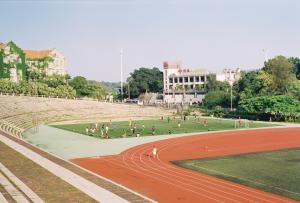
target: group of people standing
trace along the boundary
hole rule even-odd
[[[102,138],[108,139],[109,137],[109,128],[108,124],[102,124],[101,128],[98,128],[98,123],[94,123],[89,126],[87,126],[85,130],[86,130],[86,134],[88,135],[95,136],[97,133],[97,131],[100,131],[100,134]],[[111,125],[112,124],[111,119],[109,125]]]

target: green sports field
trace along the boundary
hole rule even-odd
[[[101,138],[101,133],[102,125],[105,129],[106,125],[109,128],[108,133],[109,138],[134,137],[138,134],[141,136],[148,136],[153,134],[153,127],[154,129],[154,135],[174,134],[185,133],[202,132],[233,129],[237,128],[241,129],[274,126],[274,125],[266,123],[254,122],[251,121],[246,123],[243,121],[239,124],[237,121],[235,126],[235,120],[229,120],[206,118],[207,123],[204,127],[204,118],[196,119],[191,116],[187,117],[185,121],[178,118],[173,119],[173,116],[168,122],[168,118],[149,120],[127,121],[99,123],[97,129],[93,134],[92,132],[86,133],[86,128],[92,128],[93,124],[89,123],[79,124],[55,125],[51,125],[54,127],[70,131],[87,135]],[[181,123],[179,128],[178,123]]]
[[[211,158],[198,159],[192,160],[178,161],[174,162],[176,165],[221,178],[270,192],[291,198],[296,200],[300,200],[300,148],[296,148],[292,149],[282,150],[277,151],[254,153]]]

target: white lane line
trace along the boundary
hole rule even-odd
[[[9,139],[2,135],[0,135],[0,141],[4,143],[25,156],[34,162],[38,164],[63,180],[67,182],[96,200],[100,202],[116,203],[123,202],[128,202],[128,201],[120,197],[109,191],[104,189],[69,170],[49,160],[42,156],[23,146]]]
[[[45,202],[35,193],[26,185],[19,179],[10,171],[2,164],[0,162],[0,171],[1,171],[17,186],[21,191],[25,193],[25,194],[32,202],[36,203],[40,203]]]
[[[140,167],[147,171],[149,172],[147,173],[152,173],[156,175],[160,176],[163,178],[168,179],[172,182],[178,183],[181,185],[185,185],[185,187],[190,187],[190,191],[192,191],[195,193],[202,194],[198,192],[200,191],[205,191],[209,193],[231,201],[232,202],[240,202],[236,200],[228,197],[222,194],[214,192],[214,191],[211,190],[219,190],[203,184],[199,184],[202,186],[201,188],[191,184],[189,182],[185,181],[181,181],[179,176],[172,177],[172,174],[170,177],[170,174],[150,166],[142,160],[143,153],[139,153],[139,151],[143,151],[146,147],[147,148],[149,149],[149,145],[131,153],[131,157],[130,155],[132,163],[133,163],[138,167]],[[138,152],[139,154],[140,159],[139,162],[134,161],[134,160],[132,157],[134,157]],[[226,194],[230,194],[229,193],[220,190],[219,191]],[[143,166],[139,166],[142,162]],[[151,157],[148,157],[148,159],[151,159]],[[154,172],[157,171],[159,172]],[[245,199],[247,198],[242,198]]]
[[[163,162],[159,157],[159,153],[158,153],[157,157],[158,157],[159,162],[169,168],[172,168],[176,170],[179,168],[181,169],[183,168],[177,167],[175,167],[171,165],[169,165]],[[229,185],[230,186],[239,188],[255,193],[259,195],[264,195],[260,193],[259,192],[250,190],[245,188],[246,189],[239,187],[241,186],[233,185],[231,184],[226,182],[225,184]],[[269,144],[251,145],[252,146],[260,146],[258,147],[265,146],[281,146],[281,144],[275,143],[273,144]],[[207,176],[203,175],[200,172],[199,174],[202,178],[200,179],[190,176],[186,174],[187,176],[197,180],[203,180],[203,178],[206,178],[207,180]],[[258,184],[265,185],[265,184],[257,182],[247,179],[243,179],[243,180],[251,182]],[[270,186],[267,187],[273,187],[279,189],[289,192],[297,194],[300,194],[298,193],[297,193],[282,189],[278,187]],[[279,200],[283,201],[283,200],[275,196],[269,197],[268,195],[268,199],[270,198]],[[160,150],[159,152],[163,151],[168,150],[166,149],[172,146],[167,146]],[[240,147],[233,148],[236,149],[243,149],[246,147],[244,146]],[[216,150],[213,151],[220,151],[223,149],[228,149],[226,148],[219,148]],[[185,171],[190,174],[195,175],[189,171]],[[222,181],[216,180],[214,181],[219,182],[221,182]],[[232,175],[225,174],[223,175],[227,175],[230,176]],[[291,143],[295,143],[293,142],[288,142]],[[247,147],[248,148],[250,145],[247,146]],[[240,179],[242,179],[243,178],[238,178]],[[231,176],[233,177],[234,177],[236,176]],[[257,195],[256,197],[258,198]],[[270,200],[265,200],[268,201]],[[219,173],[221,173],[220,171]],[[181,172],[180,174],[182,174]],[[173,146],[174,148],[174,145]],[[237,178],[239,177],[236,177]]]

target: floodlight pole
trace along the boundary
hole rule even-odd
[[[231,83],[230,82],[231,92],[231,112],[233,109],[233,101],[232,88],[233,84]]]
[[[120,69],[121,83],[121,98],[123,103],[123,50],[121,47],[120,54],[120,67],[121,71]]]

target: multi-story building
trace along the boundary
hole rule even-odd
[[[205,85],[207,80],[208,72],[204,69],[190,69],[182,67],[180,62],[170,63],[172,62],[163,62],[164,71],[163,69],[164,91],[164,102],[169,103],[195,103],[203,101],[205,90]]]
[[[24,50],[20,49],[17,45],[12,42],[5,44],[0,42],[0,78],[7,78],[15,82],[19,81],[26,78],[31,72],[37,72],[42,73],[46,75],[58,74],[62,75],[66,74],[65,67],[65,58],[60,52],[55,49],[43,50],[39,51],[33,50]]]
[[[221,73],[211,74],[205,69],[190,69],[182,67],[181,62],[163,62],[163,72],[164,94],[164,103],[195,103],[202,102],[205,96],[207,79],[209,75],[215,75],[217,81],[227,82],[232,85],[236,81],[240,78],[240,69],[238,68],[234,70],[230,69],[224,69]]]

